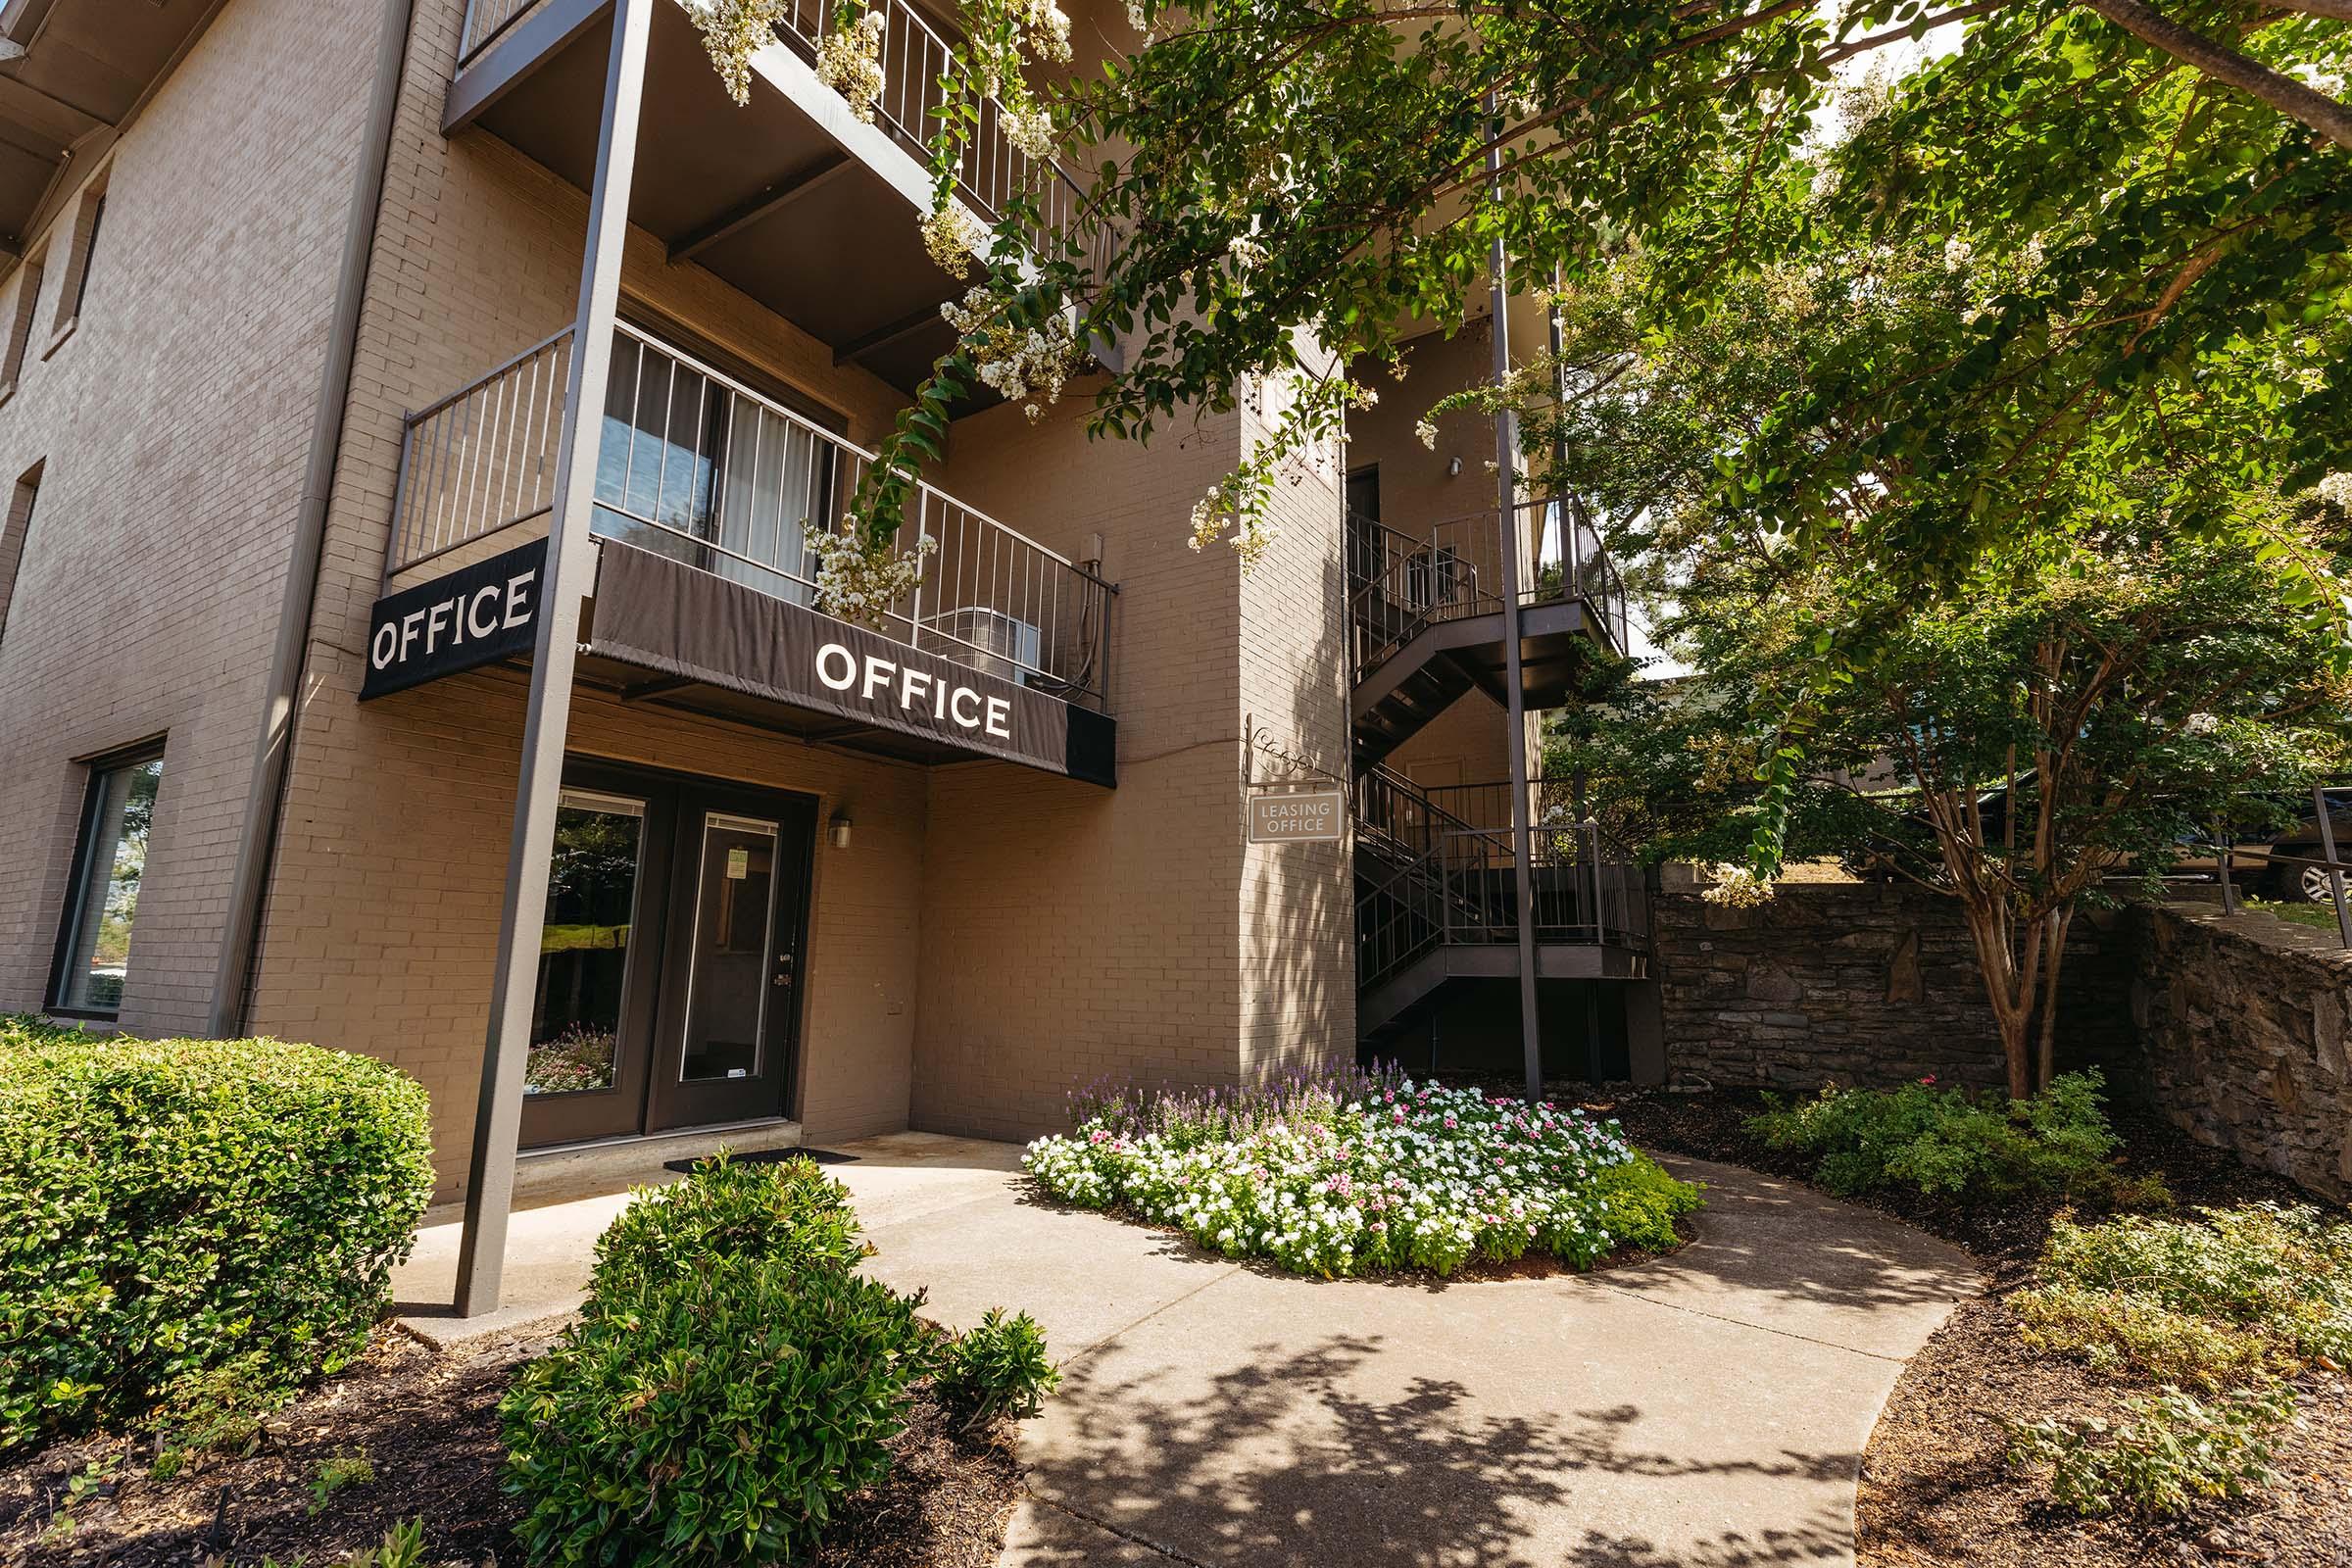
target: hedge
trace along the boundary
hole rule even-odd
[[[86,1034],[28,1017],[0,1016],[0,1452],[93,1424],[137,1425],[198,1416],[199,1407],[230,1401],[266,1409],[308,1378],[346,1364],[388,1300],[391,1269],[407,1256],[433,1185],[426,1094],[413,1079],[381,1061],[315,1047],[269,1040],[146,1040]]]

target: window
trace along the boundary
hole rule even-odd
[[[6,346],[4,362],[0,362],[0,398],[13,393],[18,382],[34,325],[44,273],[44,253],[36,252],[26,258],[19,271],[19,284]]]
[[[51,995],[51,1011],[111,1018],[120,1010],[164,760],[160,744],[93,761]]]
[[[32,516],[43,465],[37,464],[16,483],[14,494],[4,518],[0,518],[0,639],[4,639],[9,612]]]
[[[83,193],[74,225],[66,270],[60,287],[51,342],[45,354],[54,352],[71,334],[77,323],[87,296],[91,269],[107,200],[103,176]]]

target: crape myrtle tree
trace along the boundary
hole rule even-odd
[[[1711,900],[1741,905],[1771,896],[1744,862],[1756,823],[1769,813],[1790,858],[1836,858],[1854,869],[1911,880],[1958,901],[2004,1050],[2010,1093],[2023,1097],[2050,1080],[2062,961],[2071,922],[2085,903],[2106,903],[2105,877],[2166,865],[2183,840],[2245,810],[2250,792],[2291,793],[2341,753],[2347,687],[2330,669],[2327,633],[2295,611],[2288,581],[2275,564],[2150,511],[2039,531],[1925,601],[1844,548],[1829,547],[1792,564],[1726,549],[1697,564],[1664,631],[1700,671],[1666,682],[1627,682],[1608,702],[1556,714],[1546,768],[1586,778],[1588,807],[1642,835],[1651,858],[1720,861]],[[1813,679],[1816,639],[1827,629],[1860,616],[1884,619],[1871,662],[1813,701],[1802,768],[1775,802],[1758,775],[1786,740],[1778,723],[1792,691]],[[2282,508],[2280,528],[2315,523]]]
[[[2311,586],[2340,565],[2352,488],[2341,474],[2289,499],[2256,463],[2240,480],[2232,454],[2264,439],[2260,412],[2182,424],[2170,448],[2085,443],[2054,472],[1977,463],[1962,471],[2021,521],[1966,563],[1931,572],[1877,527],[1916,481],[1901,464],[1849,488],[1807,540],[1768,527],[1721,477],[1720,458],[1752,438],[1824,360],[1855,360],[1927,335],[2031,272],[2030,257],[1994,263],[1925,240],[1812,251],[1730,282],[1704,319],[1662,328],[1646,316],[1641,263],[1563,297],[1557,372],[1569,394],[1542,411],[1532,437],[1584,479],[1586,494],[1639,551],[1664,641],[1694,672],[1646,682],[1627,660],[1594,705],[1556,713],[1545,771],[1584,778],[1589,808],[1619,823],[1655,858],[1720,862],[1711,899],[1742,904],[1771,896],[1750,852],[1761,833],[1782,853],[1917,882],[1958,901],[2003,1044],[2011,1093],[2027,1095],[2051,1077],[2061,969],[2070,923],[2115,872],[2162,868],[2182,839],[2248,810],[2249,794],[2290,794],[2342,757],[2351,683],[2339,670],[2340,639],[2329,616],[2310,614]],[[1872,653],[1824,676],[1823,652],[1842,638]],[[2184,474],[2202,474],[2212,492],[2179,506]]]
[[[1252,382],[1288,381],[1280,425],[1199,509],[1195,532],[1258,552],[1275,473],[1379,386],[1410,322],[1458,322],[1499,241],[1517,286],[1587,282],[1638,248],[1656,314],[1704,318],[1730,277],[1822,238],[1967,235],[1988,262],[2033,251],[2036,265],[1937,332],[1817,363],[1744,443],[1726,453],[1721,480],[1762,523],[1799,536],[1843,524],[1839,496],[1900,465],[1921,475],[1874,519],[1916,570],[1956,570],[2026,519],[1965,476],[1972,470],[2061,472],[2084,444],[2148,444],[2215,399],[2262,404],[2275,433],[2261,460],[2314,479],[2347,432],[2346,387],[2325,372],[2346,317],[2352,117],[2344,102],[2347,0],[1217,0],[1187,7],[1134,0],[1101,69],[1069,72],[1070,24],[1052,0],[964,0],[951,75],[998,96],[1003,126],[1028,152],[1055,157],[1089,194],[1075,220],[1049,231],[1034,201],[1016,202],[989,233],[954,198],[954,171],[981,120],[968,94],[936,122],[931,245],[945,266],[979,269],[971,293],[949,311],[964,335],[906,413],[852,510],[866,554],[886,558],[916,465],[939,454],[956,401],[983,386],[1023,403],[1055,396],[1094,341],[1117,343],[1116,368],[1090,377],[1095,431],[1144,440],[1173,420],[1230,407]],[[1900,76],[1881,111],[1816,160],[1805,155],[1841,68],[1932,35],[1958,46]],[[880,87],[878,19],[858,0],[843,0],[817,72],[868,114]],[[785,0],[695,0],[715,59],[739,92],[749,52],[770,38]],[[1755,220],[1794,181],[1816,196],[1803,232]],[[2202,476],[2181,472],[2168,501],[2186,523],[2216,527]]]

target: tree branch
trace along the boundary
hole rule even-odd
[[[2352,108],[2246,56],[2224,47],[2160,14],[2141,0],[2082,0],[2082,5],[2162,52],[2183,61],[2209,77],[2238,89],[2300,122],[2338,145],[2352,150]],[[2339,0],[2313,0],[2313,4],[2335,4]]]

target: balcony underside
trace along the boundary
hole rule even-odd
[[[1350,698],[1357,768],[1379,760],[1475,686],[1500,704],[1507,704],[1507,653],[1501,610],[1433,623],[1357,681]],[[1593,652],[1606,646],[1605,634],[1580,598],[1527,606],[1520,611],[1521,688],[1525,708],[1539,710],[1565,706],[1579,694]]]
[[[902,390],[911,390],[955,338],[937,308],[963,288],[928,259],[919,232],[920,165],[874,127],[850,122],[840,100],[814,84],[804,63],[781,44],[766,55],[818,113],[833,114],[833,127],[787,97],[766,73],[754,72],[749,106],[729,100],[694,24],[680,5],[654,6],[629,221],[663,242],[673,262],[692,261],[829,345],[839,363],[857,363]],[[511,30],[467,67],[451,90],[445,129],[477,125],[583,191],[593,183],[611,30],[610,0],[557,0]]]
[[[1520,973],[1520,956],[1516,942],[1485,944],[1450,943],[1437,946],[1360,992],[1357,1007],[1358,1034],[1367,1034],[1389,1023],[1452,978],[1511,978]],[[1648,955],[1638,949],[1617,943],[1537,943],[1537,978],[1547,980],[1637,980],[1648,977]]]
[[[126,4],[120,0],[12,0],[0,10],[16,41],[29,44],[28,52],[0,66],[0,248],[16,255],[61,180],[87,163],[74,163],[103,150],[101,138],[122,123],[219,11],[219,0],[179,0],[172,4]]]
[[[1115,721],[1106,714],[1060,700],[1024,679],[1007,679],[972,665],[987,656],[953,657],[914,648],[678,562],[608,541],[601,545],[596,593],[575,672],[579,683],[616,693],[625,702],[722,718],[806,742],[926,765],[986,760],[1003,760],[1106,787],[1114,785]]]

